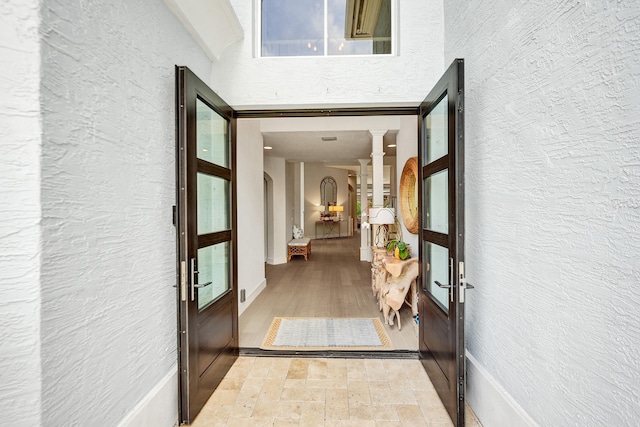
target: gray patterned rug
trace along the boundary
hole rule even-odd
[[[305,350],[309,351],[328,350],[358,350],[362,351],[389,350],[394,349],[386,330],[378,318],[305,318],[275,317],[261,347],[265,350]]]

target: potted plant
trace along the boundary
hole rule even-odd
[[[387,243],[386,248],[388,254],[395,257],[396,259],[405,260],[410,257],[411,250],[410,245],[408,245],[404,242],[395,238]]]

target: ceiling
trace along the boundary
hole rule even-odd
[[[372,135],[364,129],[357,131],[302,131],[280,132],[263,132],[264,146],[272,146],[272,150],[264,150],[265,156],[279,157],[294,162],[313,162],[328,163],[335,166],[350,166],[359,167],[358,159],[369,159],[372,151]],[[390,144],[395,144],[396,140],[397,130],[389,130],[383,138],[383,149],[386,157],[395,157],[397,149],[386,147]],[[337,137],[332,141],[323,141],[322,137]]]

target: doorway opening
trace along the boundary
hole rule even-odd
[[[240,345],[242,349],[259,349],[274,318],[281,317],[379,318],[388,333],[396,350],[418,352],[418,324],[410,306],[406,305],[399,310],[401,330],[396,319],[393,325],[386,325],[379,303],[372,290],[371,259],[363,260],[361,255],[363,247],[368,251],[373,241],[370,228],[361,228],[361,211],[367,213],[373,199],[373,180],[381,175],[384,206],[396,208],[399,175],[407,158],[417,155],[418,143],[416,125],[418,117],[416,108],[402,108],[395,110],[368,110],[347,115],[331,116],[318,113],[313,116],[301,118],[298,110],[289,115],[273,117],[271,112],[238,112],[238,128],[242,128],[246,117],[255,129],[256,118],[260,123],[261,145],[272,147],[264,152],[265,199],[264,206],[266,261],[265,270],[266,286],[249,306],[242,310],[239,322]],[[293,239],[293,226],[303,229],[304,237],[311,239],[311,254],[308,260],[296,256],[286,262],[287,242]],[[363,170],[360,160],[372,158],[372,131],[376,131],[385,130],[382,142],[384,155],[381,173],[374,171],[371,160]],[[331,192],[332,200],[323,200],[322,183],[328,176],[337,183]],[[415,240],[413,257],[417,258],[417,236],[403,230],[405,238]],[[367,201],[363,211],[361,201],[363,192]],[[393,226],[401,227],[400,212],[396,212],[399,222]],[[329,217],[333,221],[321,222]]]

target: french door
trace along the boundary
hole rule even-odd
[[[177,205],[176,216],[178,256],[178,332],[180,388],[180,419],[183,424],[192,422],[238,356],[237,273],[235,147],[235,112],[204,83],[186,67],[176,66],[177,103]]]
[[[420,212],[419,229],[421,266],[419,300],[419,351],[422,362],[455,426],[465,426],[465,378],[464,311],[465,291],[468,287],[464,275],[464,65],[463,59],[456,59],[440,79],[420,106],[419,182]]]

